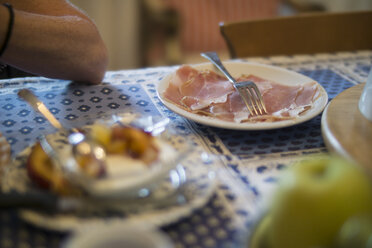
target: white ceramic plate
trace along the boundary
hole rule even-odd
[[[211,169],[215,164],[200,166],[200,158],[193,157],[193,161],[189,161],[184,164],[187,173],[187,177],[190,182],[183,186],[182,195],[187,201],[181,204],[173,202],[172,198],[179,199],[179,195],[165,199],[165,201],[169,200],[169,203],[163,204],[156,202],[146,204],[130,202],[131,207],[126,206],[126,202],[113,202],[107,201],[103,203],[99,202],[93,203],[89,202],[85,203],[78,209],[74,211],[58,212],[49,214],[44,211],[37,211],[24,209],[20,211],[20,217],[29,223],[46,229],[63,232],[77,230],[83,228],[89,228],[93,225],[123,222],[133,222],[138,224],[153,225],[158,227],[168,225],[188,216],[206,204],[216,190],[217,184],[215,172]],[[102,208],[99,207],[102,203]]]
[[[70,201],[64,201],[62,197],[58,203],[65,209],[49,213],[43,210],[39,211],[22,209],[19,214],[24,220],[36,226],[51,230],[60,231],[69,231],[78,229],[84,227],[89,227],[94,224],[102,224],[112,222],[132,221],[137,223],[152,224],[156,226],[163,226],[174,222],[189,215],[206,204],[215,191],[217,184],[214,169],[218,166],[219,160],[213,159],[199,150],[195,149],[184,159],[180,163],[184,169],[186,181],[177,191],[167,189],[169,180],[166,178],[159,182],[159,186],[148,197],[135,199],[125,197],[111,201],[110,199],[77,199],[72,209],[68,207]],[[1,182],[0,189],[5,193],[10,192],[27,193],[31,191],[37,190],[29,178],[25,167],[25,163],[30,152],[30,148],[24,149],[24,151],[17,155],[13,163],[6,170],[6,174]],[[184,139],[172,134],[172,144],[176,147],[183,146]]]
[[[206,125],[220,128],[242,130],[260,130],[281,128],[290,126],[305,122],[313,118],[322,112],[328,101],[328,95],[324,88],[320,85],[318,85],[320,90],[320,97],[314,102],[313,107],[297,118],[292,120],[285,120],[274,122],[260,123],[262,122],[250,123],[238,123],[226,121],[211,117],[192,113],[181,108],[163,97],[163,92],[165,91],[169,84],[172,74],[167,76],[157,84],[157,92],[160,99],[165,106],[174,112],[190,120]],[[244,74],[251,74],[286,85],[293,85],[304,84],[315,80],[301,74],[278,67],[268,65],[244,62],[225,62],[224,65],[233,77],[238,77]],[[204,64],[193,65],[194,68],[199,70],[206,69],[218,71],[211,63],[202,63]]]
[[[93,225],[88,228],[76,231],[68,239],[62,246],[64,248],[101,248],[105,247],[116,248],[128,247],[145,248],[172,248],[173,246],[172,242],[166,234],[147,224],[120,222],[121,223],[109,224],[103,224]]]

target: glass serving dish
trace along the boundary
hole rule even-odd
[[[220,162],[204,152],[201,147],[193,145],[188,136],[176,133],[167,125],[169,121],[161,117],[121,116],[115,115],[98,121],[109,125],[119,120],[123,121],[123,125],[135,126],[153,134],[159,142],[163,143],[168,147],[164,151],[163,157],[149,167],[131,171],[126,170],[122,173],[108,173],[106,177],[90,178],[83,187],[83,193],[77,196],[71,195],[52,194],[48,191],[36,186],[29,176],[27,171],[26,164],[32,147],[27,148],[16,156],[12,164],[6,171],[5,179],[1,185],[2,193],[7,196],[11,194],[14,201],[8,202],[8,206],[14,204],[22,208],[20,216],[30,223],[48,229],[60,231],[67,231],[86,224],[106,222],[110,219],[119,220],[134,218],[138,222],[143,221],[157,225],[167,224],[186,216],[196,209],[204,205],[213,194],[216,187],[214,164]],[[66,135],[62,133],[54,133],[45,137],[61,157],[66,158],[68,153]],[[89,132],[90,125],[82,127]]]
[[[168,119],[164,118],[141,117],[128,121],[127,116],[114,115],[110,119],[101,119],[90,125],[80,127],[86,135],[93,135],[94,131],[97,127],[104,128],[104,132],[99,132],[94,135],[99,136],[107,136],[107,132],[113,132],[110,136],[121,135],[124,128],[129,128],[130,138],[125,138],[124,143],[119,143],[120,147],[118,152],[106,154],[105,164],[95,172],[91,172],[92,169],[85,169],[91,165],[85,165],[74,156],[71,145],[67,140],[69,135],[61,131],[45,136],[39,141],[43,144],[42,148],[45,152],[45,142],[49,148],[47,154],[54,159],[55,164],[59,164],[55,170],[59,170],[61,176],[65,178],[70,186],[76,189],[80,196],[91,198],[119,199],[130,198],[145,197],[156,191],[155,188],[161,187],[165,190],[170,191],[178,189],[186,180],[186,176],[183,168],[180,162],[192,152],[192,147],[187,140],[178,143],[177,147],[171,143],[172,134],[165,128],[168,123]],[[139,150],[148,149],[157,155],[149,154],[157,158],[147,162],[143,161],[140,157],[133,157],[125,152],[125,148],[132,145]],[[119,129],[120,132],[114,133],[114,128]],[[114,138],[108,142],[115,142]],[[146,144],[142,144],[151,142],[151,145]],[[99,139],[103,137],[98,137],[94,139]]]

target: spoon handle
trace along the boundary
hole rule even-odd
[[[24,100],[32,106],[35,110],[43,115],[54,127],[58,129],[62,129],[62,125],[60,123],[47,108],[44,104],[44,103],[39,100],[34,94],[33,92],[27,89],[23,89],[19,91],[18,92],[18,96]]]

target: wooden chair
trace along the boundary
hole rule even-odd
[[[323,12],[319,13],[299,14],[299,15],[266,19],[238,22],[220,23],[220,31],[226,42],[232,58],[242,57],[282,55],[306,54],[343,51],[366,50],[372,49],[372,11],[357,11],[359,12],[327,13]]]

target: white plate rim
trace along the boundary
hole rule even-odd
[[[190,216],[195,211],[205,206],[217,189],[218,184],[216,179],[211,179],[209,186],[206,189],[204,197],[198,197],[183,205],[177,205],[166,208],[148,212],[144,212],[136,214],[132,214],[124,218],[113,218],[112,220],[105,218],[94,217],[90,218],[80,218],[73,215],[64,215],[63,213],[50,216],[36,211],[25,209],[20,209],[19,212],[20,217],[25,221],[35,226],[45,229],[54,231],[65,232],[75,231],[96,224],[114,222],[134,222],[138,224],[141,223],[147,225],[151,224],[157,227],[165,226],[174,223],[183,218]]]
[[[173,247],[171,239],[165,233],[153,226],[148,224],[126,221],[122,222],[106,223],[101,223],[89,226],[89,228],[81,228],[77,230],[65,240],[63,242],[62,248],[77,248],[100,247],[108,246],[113,239],[119,242],[122,241],[123,245],[129,240],[131,242],[139,240],[137,236],[139,232],[147,245],[151,245],[151,247],[164,248],[169,248]],[[142,244],[140,240],[138,244]]]
[[[73,214],[63,213],[56,213],[52,215],[48,215],[47,213],[35,211],[31,209],[19,209],[18,213],[21,219],[37,227],[52,231],[65,232],[74,231],[85,227],[89,227],[94,224],[117,222],[129,222],[142,223],[146,225],[150,224],[159,227],[174,223],[181,219],[191,215],[195,211],[206,205],[216,191],[217,190],[218,182],[215,174],[216,173],[208,170],[203,174],[208,180],[208,187],[203,187],[203,192],[202,196],[196,196],[189,200],[189,202],[185,204],[171,206],[166,208],[155,209],[150,211],[146,211],[135,213],[128,212],[128,216],[124,217],[103,218],[94,216],[90,217],[77,217]],[[15,156],[20,158],[28,156],[32,147],[28,147]],[[13,165],[15,170],[19,167],[21,162],[15,160]],[[188,189],[187,183],[184,187],[191,192],[195,191],[192,186]],[[19,191],[23,192],[24,188]],[[195,164],[194,168],[198,168]]]
[[[254,123],[237,123],[226,121],[211,117],[195,114],[187,111],[179,107],[162,96],[171,78],[175,71],[167,75],[156,84],[156,91],[159,99],[167,108],[185,118],[204,125],[225,129],[240,130],[267,130],[288,127],[305,122],[313,118],[322,112],[328,102],[328,95],[325,89],[317,82],[309,77],[287,69],[275,66],[250,62],[243,62],[229,61],[224,63],[224,65],[233,76],[238,76],[251,73],[258,76],[284,84],[291,85],[310,82],[316,82],[320,91],[320,95],[314,103],[313,107],[297,118],[293,120],[285,120],[268,123],[262,123],[258,122]],[[193,68],[200,69],[208,69],[218,72],[216,68],[210,63],[202,63],[191,65]],[[241,70],[247,70],[248,72]]]

